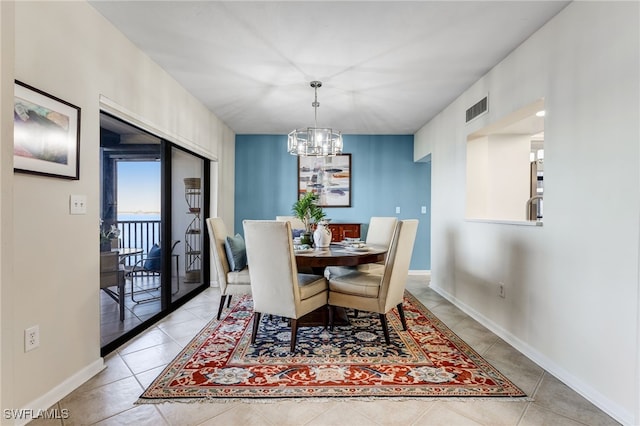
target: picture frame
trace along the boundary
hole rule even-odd
[[[351,207],[351,173],[352,169],[351,154],[341,154],[341,155],[318,157],[314,156],[298,156],[298,199],[308,191],[314,191],[318,196],[318,205],[322,207]]]
[[[14,171],[24,173],[74,180],[79,180],[80,120],[81,108],[22,82],[15,80],[14,93]]]

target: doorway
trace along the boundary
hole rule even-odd
[[[105,229],[118,229],[108,249],[113,257],[117,253],[120,283],[100,291],[101,309],[101,348],[104,355],[134,336],[196,294],[206,288],[204,276],[208,276],[208,242],[206,233],[201,233],[203,220],[209,212],[209,161],[201,157],[102,111],[100,120],[101,226]]]

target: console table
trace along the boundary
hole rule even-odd
[[[332,238],[331,242],[340,242],[347,238],[360,238],[361,234],[360,235],[361,224],[357,223],[329,223],[329,227],[332,233]]]

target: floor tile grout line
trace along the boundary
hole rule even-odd
[[[527,414],[533,415],[538,409],[551,414],[558,417],[558,418],[569,419],[576,422],[580,424],[584,424],[584,419],[581,421],[573,418],[566,414],[561,414],[551,409],[541,405],[534,402],[528,402],[521,411],[518,419],[516,424],[523,424]],[[542,372],[536,381],[534,381],[535,385],[531,391],[531,395],[536,395],[540,390],[542,385],[545,378],[549,373],[542,368]],[[425,408],[424,412],[420,413],[418,416],[411,424],[417,425],[418,424],[422,424],[419,419],[424,419],[429,420],[425,417],[429,412],[433,412],[435,406],[436,408],[438,404],[431,404]],[[138,376],[143,377],[141,375],[148,372],[149,370],[135,374],[132,370],[130,366],[124,360],[123,356],[128,354],[117,353],[121,358],[121,360],[132,374],[137,382],[143,389],[146,387],[142,386],[140,377]],[[496,348],[500,344],[501,340],[497,335],[494,340],[488,339],[488,346],[485,350],[481,355],[484,356]],[[160,328],[158,328],[163,334],[169,338],[167,343],[170,341],[176,343],[178,346],[183,347],[183,344],[178,343],[178,340],[164,330]],[[169,421],[169,417],[167,417],[159,407],[156,407],[156,411],[159,411],[162,418],[168,424],[173,426],[173,423]],[[218,413],[209,419],[203,420],[199,424],[207,423],[221,415],[223,413]],[[200,319],[204,319],[187,308],[183,310],[191,311],[189,313]],[[314,423],[314,419],[299,423],[304,424]],[[357,410],[358,413],[364,415],[365,419],[369,417],[360,412],[360,410]],[[321,414],[314,417],[316,423],[318,418]],[[270,417],[265,414],[259,418]],[[136,406],[133,406],[128,409],[123,412],[125,412]],[[207,295],[207,301],[211,298]],[[431,308],[427,306],[428,310],[432,310]],[[180,340],[185,340],[186,338],[180,338]],[[418,300],[422,301],[420,297],[418,297]],[[61,406],[60,402],[58,402],[58,406]],[[270,423],[270,418],[266,420]],[[159,346],[157,345],[153,345],[150,347]],[[194,333],[192,337],[198,334]],[[138,351],[134,351],[129,353],[134,353]],[[63,420],[62,422],[63,426],[65,423]],[[233,409],[233,407],[230,407],[229,410]],[[121,349],[117,349],[118,353]],[[194,308],[199,310],[200,308]],[[228,410],[223,411],[227,412]]]

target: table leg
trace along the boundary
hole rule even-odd
[[[124,321],[125,294],[125,287],[126,281],[124,277],[124,271],[120,269],[118,279],[118,295],[119,315],[120,321]]]

